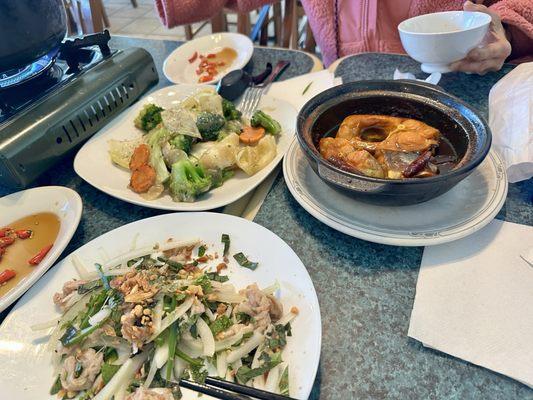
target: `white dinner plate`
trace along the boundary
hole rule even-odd
[[[470,175],[449,191],[434,199],[420,204],[405,206],[383,206],[373,205],[358,201],[346,194],[329,186],[315,174],[295,139],[283,161],[283,170],[286,183],[295,200],[314,217],[334,229],[352,236],[372,242],[401,246],[424,246],[440,244],[456,240],[471,234],[488,224],[498,213],[506,199],[508,182],[504,166],[498,156],[492,150],[483,162]]]
[[[60,255],[71,239],[79,223],[82,211],[82,202],[80,196],[74,191],[66,187],[54,186],[46,186],[25,190],[0,198],[0,227],[8,226],[13,222],[33,214],[44,212],[52,212],[58,216],[60,223],[60,229],[52,248],[41,262],[36,266],[32,273],[23,278],[17,285],[0,298],[0,313],[26,292],[50,267]]]
[[[249,37],[241,34],[224,32],[196,38],[181,45],[172,52],[165,60],[163,66],[163,72],[166,78],[170,81],[177,84],[198,84],[198,76],[196,73],[200,59],[198,58],[190,64],[189,60],[195,52],[205,55],[211,53],[215,53],[226,47],[234,49],[238,55],[228,68],[223,70],[215,76],[213,80],[205,82],[204,84],[212,84],[218,82],[222,76],[233,70],[241,69],[248,63],[252,56],[253,52],[253,44]]]
[[[307,399],[312,388],[319,361],[321,341],[321,323],[319,306],[314,286],[306,269],[298,257],[288,245],[277,236],[262,226],[241,218],[217,213],[174,213],[150,218],[128,224],[107,233],[91,241],[74,252],[87,265],[104,261],[103,256],[112,257],[130,251],[134,242],[138,248],[166,240],[171,237],[176,240],[199,238],[209,245],[217,246],[220,255],[223,250],[220,240],[222,232],[228,234],[231,240],[230,255],[241,251],[260,264],[255,272],[239,266],[230,258],[228,273],[231,283],[240,288],[255,282],[261,287],[267,287],[277,280],[281,286],[278,295],[286,311],[293,306],[299,307],[299,315],[291,322],[292,334],[283,353],[284,361],[289,364],[291,396],[300,399]],[[55,399],[48,394],[54,379],[50,353],[43,333],[31,331],[30,326],[38,322],[50,320],[59,314],[52,301],[53,294],[61,289],[64,282],[77,276],[70,256],[57,265],[25,295],[0,326],[0,385],[2,389],[2,399],[32,400],[37,399]],[[185,399],[196,398],[196,394],[183,390]],[[31,373],[27,372],[31,365]]]
[[[198,90],[199,86],[195,85],[176,85],[161,89],[147,96],[120,115],[105,127],[80,149],[74,160],[74,169],[79,176],[98,189],[112,196],[131,203],[152,208],[177,211],[202,211],[222,207],[235,201],[252,190],[264,180],[280,161],[288,149],[294,134],[297,112],[291,104],[267,95],[263,97],[259,107],[276,119],[282,125],[282,132],[277,141],[277,154],[273,161],[264,168],[252,176],[248,176],[241,170],[236,171],[235,175],[221,186],[202,195],[194,202],[176,202],[166,193],[154,200],[147,200],[128,188],[130,177],[130,172],[117,166],[112,163],[108,154],[108,140],[113,139],[121,140],[132,139],[141,136],[141,131],[134,127],[133,121],[144,104],[151,102],[167,108],[177,103]]]

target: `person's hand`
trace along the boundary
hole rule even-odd
[[[488,31],[480,46],[471,50],[464,59],[455,62],[450,65],[452,70],[478,74],[482,75],[490,71],[498,71],[502,67],[505,60],[511,53],[511,45],[507,39],[505,30],[501,22],[499,15],[482,4],[483,0],[477,0],[477,5],[468,0],[464,5],[464,11],[476,11],[488,14],[493,18]]]

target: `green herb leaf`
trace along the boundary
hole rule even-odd
[[[254,270],[258,267],[258,263],[249,261],[247,257],[241,252],[234,255],[233,254],[233,258],[237,261],[240,266],[253,270]]]
[[[68,327],[60,339],[61,343],[64,345],[74,338],[77,335],[78,331],[74,326],[69,326],[71,327]]]
[[[313,82],[312,80],[305,88],[302,93],[302,96],[305,95],[305,94],[308,90],[309,89]]]
[[[106,347],[104,351],[104,361],[110,363],[111,363],[117,360],[118,358],[118,354],[116,350],[112,347]]]
[[[93,290],[101,287],[102,285],[101,281],[98,280],[94,280],[78,286],[77,290],[78,294],[82,295],[89,292]]]
[[[118,365],[114,365],[109,363],[103,363],[102,366],[101,370],[102,378],[105,384],[107,384],[112,378],[115,374],[120,368],[122,366]]]
[[[77,378],[79,378],[83,371],[83,365],[78,360],[75,365],[74,373],[74,377]]]
[[[193,358],[189,356],[176,347],[175,352],[175,356],[179,357],[180,358],[186,362],[192,367],[192,366],[197,367],[201,367],[205,366],[201,358]]]
[[[108,278],[104,275],[101,264],[95,263],[95,266],[100,277],[102,281],[103,285],[106,290],[109,290],[110,288],[109,282]]]
[[[230,328],[233,324],[233,323],[229,317],[225,315],[220,315],[217,319],[210,324],[210,328],[214,336],[215,336],[219,333],[224,331]]]
[[[244,365],[240,367],[237,371],[236,376],[239,382],[243,384],[247,382],[251,379],[256,377],[262,375],[281,363],[282,361],[280,352],[279,352],[270,357],[265,353],[259,358],[263,360],[267,359],[264,364],[257,368],[252,369]],[[263,357],[264,354],[267,357]]]
[[[241,323],[246,324],[250,322],[251,322],[252,318],[250,315],[243,312],[239,312],[236,314],[237,320]]]
[[[210,279],[204,274],[197,278],[192,282],[194,283],[192,284],[201,286],[204,294],[208,294],[208,293],[212,292],[212,285]]]
[[[229,279],[229,277],[225,275],[221,275],[215,272],[209,272],[204,274],[211,280],[223,283],[228,281]]]
[[[230,244],[230,238],[228,234],[222,234],[221,239],[221,241],[224,245],[223,255],[226,256],[227,256],[229,250]]]
[[[202,245],[198,249],[198,257],[200,257],[204,256],[206,251],[206,247]]]
[[[169,327],[168,342],[168,359],[166,365],[166,373],[165,377],[168,382],[171,377],[172,372],[174,365],[174,360],[176,352],[176,348],[178,337],[178,331],[177,320]]]
[[[208,374],[207,370],[203,368],[203,362],[201,366],[191,365],[190,368],[190,372],[192,380],[199,383],[205,383],[205,380]]]
[[[284,370],[282,374],[280,379],[279,386],[280,394],[285,396],[289,396],[289,370],[287,365]]]
[[[50,394],[53,395],[57,394],[62,388],[61,379],[60,381],[60,376],[58,375],[52,387],[51,386]]]
[[[176,296],[172,295],[165,295],[163,298],[163,310],[168,313],[173,312],[177,305],[177,301]]]
[[[164,262],[173,270],[177,272],[178,271],[182,269],[183,269],[183,264],[174,261],[164,257],[157,257],[158,260],[162,262]]]

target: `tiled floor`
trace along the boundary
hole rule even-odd
[[[185,40],[185,35],[184,28],[181,26],[170,29],[166,28],[159,19],[153,0],[137,0],[138,5],[137,9],[133,7],[130,0],[104,0],[104,6],[110,19],[110,31],[112,34],[133,36],[146,38],[180,40]],[[195,36],[205,35],[211,33],[211,28],[209,23]],[[228,15],[228,21],[233,22],[237,16]],[[201,24],[193,24],[193,30],[197,29]],[[229,30],[235,31],[235,25],[230,25]]]

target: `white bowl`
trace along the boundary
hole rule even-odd
[[[168,80],[176,84],[215,84],[225,75],[233,70],[244,68],[251,58],[253,53],[253,44],[249,37],[236,33],[223,32],[197,38],[181,45],[172,52],[165,60],[163,66],[163,73]],[[200,54],[215,53],[225,47],[232,48],[237,52],[237,57],[227,68],[216,74],[212,80],[202,83],[198,83],[198,76],[195,72],[200,61],[199,58],[192,63],[188,61],[195,52]]]
[[[488,31],[492,16],[481,12],[449,11],[422,15],[405,20],[398,25],[398,29],[403,47],[409,56],[422,64],[421,69],[427,73],[451,71],[449,64],[464,58],[469,51],[479,45]]]

